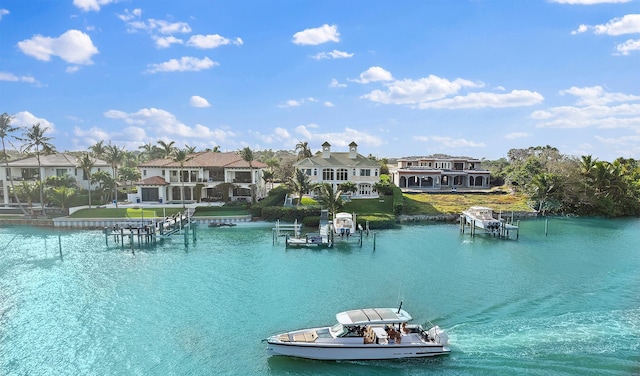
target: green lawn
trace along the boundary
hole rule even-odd
[[[404,194],[404,207],[403,214],[412,215],[429,215],[452,214],[458,214],[472,206],[485,206],[491,208],[496,212],[509,212],[513,211],[518,212],[531,212],[532,210],[527,204],[527,198],[521,195],[505,194],[475,194],[456,193],[454,194]]]
[[[95,218],[142,218],[142,213],[141,209],[123,208],[93,208],[91,209],[82,209],[75,212],[68,217],[73,218],[85,219]],[[183,212],[183,208],[155,208],[153,209],[144,209],[144,218],[150,218],[168,216]]]

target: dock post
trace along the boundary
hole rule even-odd
[[[545,219],[545,236],[549,235],[548,234],[548,219]]]
[[[376,232],[374,232],[373,235],[373,249],[375,252],[376,246]]]
[[[109,236],[108,232],[108,228],[106,227],[104,228],[105,238],[105,244],[108,248],[108,236]]]
[[[516,231],[516,239],[520,238],[519,237],[519,224],[520,220],[519,219],[516,223],[517,226]]]
[[[193,222],[192,221],[191,226],[193,226],[192,230],[193,242],[195,245],[196,239],[196,224],[197,223]]]
[[[63,261],[62,246],[61,241],[61,237],[62,236],[58,235],[59,247],[59,252],[61,261]]]

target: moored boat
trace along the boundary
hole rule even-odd
[[[416,358],[450,354],[447,333],[438,326],[431,325],[427,330],[420,325],[408,324],[413,318],[401,307],[396,309],[392,308],[371,308],[350,310],[336,314],[337,324],[331,326],[302,329],[276,334],[267,338],[267,352],[271,355],[279,355],[322,360],[359,360]]]
[[[343,212],[334,214],[333,225],[334,234],[344,237],[348,237],[356,233],[356,220],[354,214]]]
[[[490,233],[498,233],[503,225],[502,221],[493,217],[493,211],[491,208],[479,206],[473,206],[461,213],[465,216],[467,222]]]

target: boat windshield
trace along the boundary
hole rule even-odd
[[[338,323],[331,327],[331,331],[334,336],[336,337],[340,337],[345,333],[345,329],[343,325],[339,323]]]

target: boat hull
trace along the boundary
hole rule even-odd
[[[378,345],[374,344],[360,345],[345,345],[341,344],[331,345],[316,345],[294,344],[268,343],[267,352],[271,355],[278,355],[319,360],[375,360],[430,357],[433,356],[446,355],[450,353],[449,347],[435,344],[433,345],[412,345],[392,344]]]

